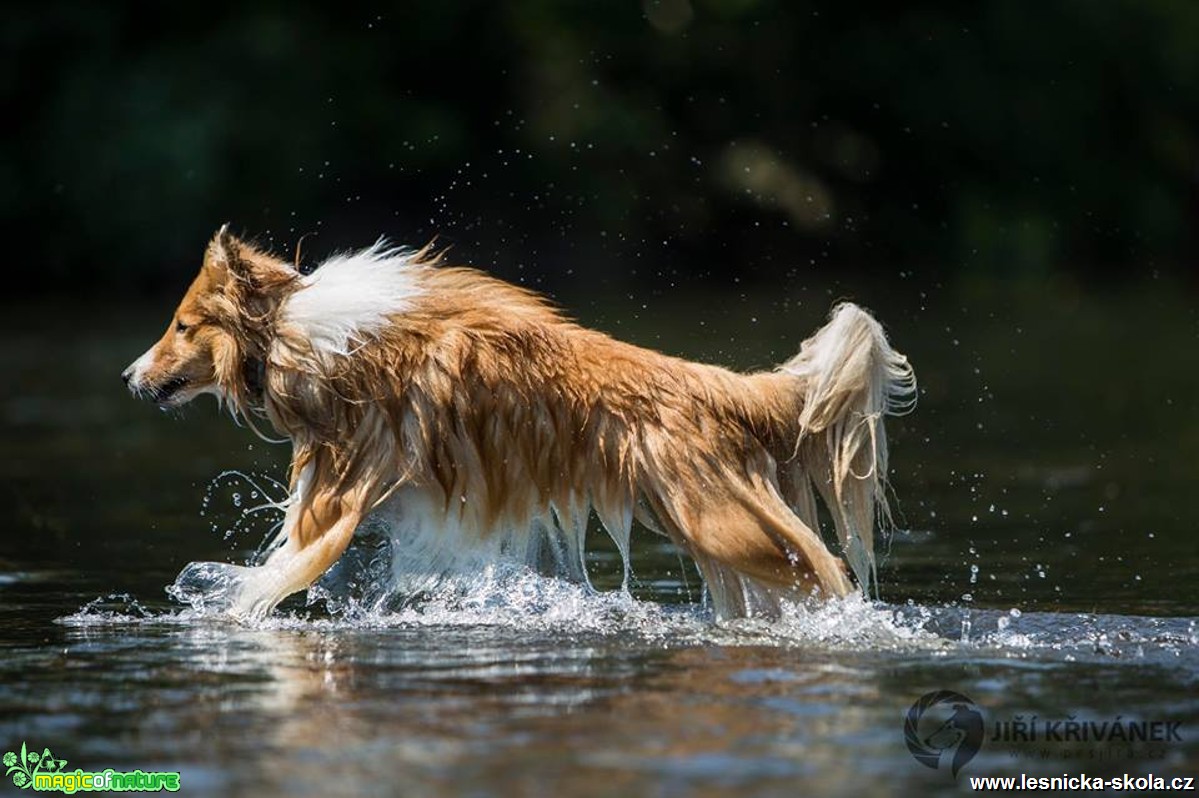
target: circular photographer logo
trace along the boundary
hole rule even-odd
[[[953,777],[980,751],[984,735],[984,719],[981,711],[973,701],[961,693],[948,690],[939,690],[924,694],[909,709],[905,716],[904,736],[907,746],[916,760],[930,769],[939,769],[943,763],[949,763]]]

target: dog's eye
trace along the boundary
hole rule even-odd
[[[189,329],[189,325],[186,324],[182,321],[177,320],[175,326],[176,331],[180,333],[184,333]]]

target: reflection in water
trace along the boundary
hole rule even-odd
[[[602,636],[567,643],[505,629],[495,634],[449,629],[351,630],[239,629],[221,625],[149,625],[142,627],[71,627],[67,645],[92,666],[103,662],[118,673],[136,662],[150,674],[135,694],[121,701],[125,682],[106,684],[101,704],[123,708],[142,735],[157,726],[159,734],[137,740],[140,760],[179,761],[188,782],[188,761],[217,761],[228,767],[212,786],[306,793],[327,782],[334,762],[339,783],[361,787],[385,783],[403,792],[444,787],[485,789],[498,780],[517,790],[553,783],[558,789],[586,791],[597,784],[634,790],[647,779],[672,778],[713,789],[747,779],[783,779],[816,772],[831,786],[853,775],[839,740],[868,740],[880,694],[868,671],[817,658],[810,661],[785,648],[750,646],[670,648]],[[91,759],[129,758],[120,748],[88,745]],[[130,731],[115,717],[110,731]],[[170,700],[185,689],[187,701]]]
[[[1124,711],[1123,695],[1143,688],[1141,711],[1193,718],[1199,706],[1161,683],[1199,677],[1199,631],[1194,620],[974,612],[969,642],[951,636],[964,625],[962,609],[900,609],[854,601],[816,611],[798,610],[781,623],[713,625],[701,611],[628,600],[620,609],[601,594],[575,607],[580,626],[523,611],[519,592],[505,605],[493,594],[487,611],[428,605],[393,614],[347,620],[282,617],[250,629],[188,615],[94,609],[63,620],[63,654],[49,660],[42,648],[17,655],[26,665],[7,672],[0,707],[20,693],[51,693],[72,699],[40,714],[27,734],[73,741],[79,761],[170,764],[214,791],[326,794],[331,782],[349,791],[431,794],[471,791],[525,794],[549,790],[581,794],[642,793],[651,783],[706,796],[738,789],[782,793],[801,781],[807,789],[837,794],[881,776],[918,788],[926,777],[906,752],[900,730],[902,711],[923,691],[949,685],[989,708],[1023,694],[1030,708],[1048,700],[1085,711]],[[1119,673],[1123,694],[1098,698],[1087,684]],[[989,769],[1020,767],[983,751]],[[575,588],[546,578],[545,594]],[[1116,770],[1140,766],[1118,761],[1101,766]]]

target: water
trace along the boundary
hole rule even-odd
[[[923,391],[917,413],[891,425],[900,526],[879,566],[883,600],[792,610],[782,621],[715,624],[703,604],[697,576],[665,543],[635,531],[632,595],[619,592],[622,574],[617,550],[593,529],[589,572],[600,593],[541,576],[496,579],[384,613],[293,600],[260,627],[235,627],[169,601],[163,589],[190,560],[245,561],[278,519],[270,507],[286,456],[202,404],[170,418],[123,396],[116,374],[153,339],[169,308],[23,308],[5,314],[2,477],[7,497],[0,548],[0,748],[47,747],[73,767],[182,771],[183,790],[190,794],[627,795],[957,794],[969,775],[1144,773],[1199,776],[1199,513],[1191,500],[1199,441],[1196,377],[1176,359],[1195,348],[1199,325],[1184,296],[1168,287],[1098,295],[1050,284],[1033,291],[891,289],[853,294],[878,312],[917,367]],[[785,358],[845,287],[797,288],[791,296],[646,297],[654,313],[629,311],[643,303],[602,297],[571,304],[584,320],[663,349],[749,368]],[[921,695],[939,688],[963,693],[981,709],[988,726],[1019,719],[1178,723],[1182,740],[1147,746],[988,740],[958,778],[918,765],[904,742],[904,714]],[[357,541],[358,563],[369,563],[372,540]]]

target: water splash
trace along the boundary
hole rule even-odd
[[[617,539],[623,587],[605,593],[580,576],[582,534],[563,535],[562,525],[578,532],[575,524],[550,519],[533,535],[499,535],[473,543],[468,531],[412,522],[413,497],[397,497],[396,503],[371,516],[357,532],[347,552],[302,599],[294,599],[254,629],[343,631],[401,629],[503,629],[513,633],[575,638],[582,634],[633,638],[663,645],[777,646],[834,651],[917,652],[939,656],[1031,658],[1070,662],[1082,659],[1171,659],[1199,649],[1197,620],[1032,612],[978,608],[968,599],[956,606],[889,605],[857,595],[821,602],[781,603],[781,617],[718,621],[707,604],[664,604],[638,599],[629,591],[627,540]],[[226,610],[248,567],[221,563],[192,563],[167,590],[183,608],[148,607],[126,593],[99,597],[58,622],[77,627],[128,624],[227,624]],[[229,470],[210,482],[203,501],[206,514],[221,487],[238,487],[227,496],[237,517],[227,529],[213,528],[225,535],[247,531],[250,519],[268,510],[283,510],[282,484]],[[253,564],[265,558],[264,544],[249,560]]]
[[[164,615],[155,612],[141,603],[128,593],[112,593],[97,598],[87,603],[74,614],[57,619],[59,623],[72,626],[90,626],[126,624],[138,623],[160,619]]]
[[[213,532],[222,534],[226,540],[249,531],[255,524],[265,517],[271,525],[267,532],[267,537],[277,529],[288,498],[286,486],[271,477],[258,474],[250,474],[237,470],[226,470],[217,475],[206,485],[201,502],[200,516],[208,518],[210,528]],[[222,507],[213,500],[224,495],[219,492],[226,489],[230,490],[227,496],[230,508]],[[226,520],[231,515],[233,520]]]
[[[663,604],[639,599],[624,591],[597,591],[584,584],[533,572],[492,567],[470,577],[450,581],[397,607],[380,607],[344,597],[330,604],[322,587],[313,588],[306,604],[298,603],[252,625],[251,629],[342,634],[418,629],[430,635],[449,630],[537,637],[566,643],[587,636],[661,646],[758,646],[797,649],[808,652],[849,652],[906,657],[914,655],[977,661],[980,657],[1045,662],[1154,662],[1170,665],[1199,653],[1199,619],[1028,612],[943,606],[891,605],[854,596],[813,605],[786,605],[781,618],[717,621],[705,607],[695,604]],[[202,602],[179,609],[147,607],[125,593],[97,598],[57,623],[81,629],[119,625],[229,626],[229,621]],[[960,633],[964,625],[973,629],[967,638]]]

